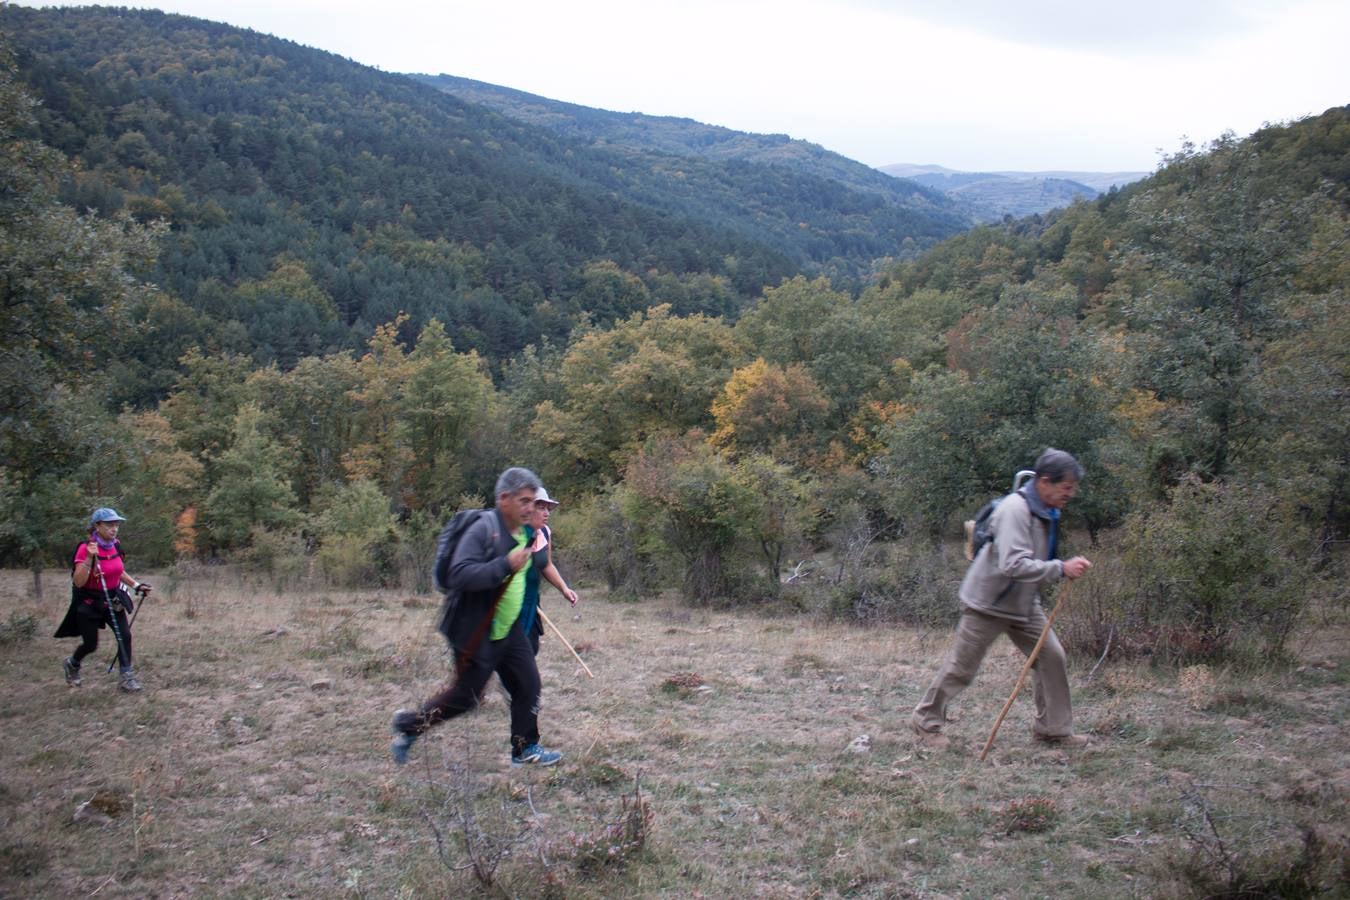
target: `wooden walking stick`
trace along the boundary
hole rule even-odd
[[[1046,622],[1041,634],[1022,669],[1012,692],[997,718],[980,755],[980,761],[984,761],[992,745],[999,728],[1020,690],[1040,651],[1057,615],[1067,600],[1073,583],[1070,579],[1064,585],[1057,598],[1056,603]]]
[[[547,626],[551,628],[580,664],[588,676],[594,678],[593,674],[589,668],[576,651],[557,627],[548,617],[540,606],[537,610],[537,612]]]

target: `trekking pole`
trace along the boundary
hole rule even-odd
[[[996,733],[1019,692],[1040,651],[1057,615],[1067,600],[1073,583],[1071,579],[1064,585],[1057,598],[1055,606],[1047,620],[1042,632],[1022,669],[1012,692],[998,716],[979,757],[980,761],[984,761],[993,743]]]
[[[116,614],[96,555],[95,553],[92,564],[92,570],[98,576],[105,600],[105,606],[110,627],[113,632],[118,648],[113,660],[109,664],[107,672],[111,673],[113,663],[123,658],[125,649],[120,629],[116,620]],[[129,654],[126,654],[128,664],[130,663]]]
[[[543,611],[542,607],[538,607],[537,612],[545,624],[550,627],[569,650],[586,672],[589,677],[594,678],[594,675],[584,661],[571,644]]]
[[[142,586],[135,589],[135,593],[138,595],[136,604],[128,623],[128,633],[130,634],[135,621],[139,614],[146,600],[148,591]],[[109,663],[106,672],[111,673],[114,664],[117,660],[116,655]]]

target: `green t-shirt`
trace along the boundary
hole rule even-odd
[[[518,617],[522,607],[525,589],[525,573],[529,571],[533,561],[531,557],[523,568],[511,576],[510,581],[498,605],[490,633],[490,640],[499,640],[505,637]],[[523,527],[513,535],[517,548],[523,547],[527,540],[527,530]]]

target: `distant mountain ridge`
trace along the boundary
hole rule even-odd
[[[64,202],[107,216],[121,212],[170,224],[152,279],[166,290],[184,321],[178,344],[156,350],[164,380],[188,345],[244,350],[261,362],[287,366],[304,356],[363,346],[374,327],[406,313],[405,338],[434,318],[443,323],[458,349],[475,349],[495,364],[544,337],[562,341],[578,323],[606,324],[664,302],[677,314],[735,315],[765,287],[804,272],[859,284],[882,258],[910,258],[973,224],[950,198],[782,136],[756,138],[635,116],[624,125],[660,136],[660,142],[629,144],[573,109],[567,113],[586,127],[544,126],[410,78],[257,32],[153,10],[53,7],[40,9],[0,4],[0,31],[14,52],[18,77],[39,101],[36,136],[72,160],[75,170],[62,188]],[[688,142],[705,144],[704,154],[688,152]]]
[[[692,119],[596,109],[458,76],[413,74],[414,78],[464,101],[489,107],[509,117],[600,148],[632,152],[657,153],[725,162],[733,161],[780,166],[805,175],[824,178],[909,209],[932,209],[939,196],[951,200],[960,214],[977,221],[996,221],[1007,215],[1020,217],[1065,207],[1077,199],[1092,199],[1115,185],[1120,186],[1144,177],[1150,173],[1040,172],[963,172],[936,165],[897,164],[876,169],[806,141],[779,134],[754,134],[702,123]],[[914,194],[913,185],[926,190]]]
[[[928,174],[978,176],[997,176],[1016,180],[1059,179],[1076,182],[1100,192],[1106,192],[1111,186],[1120,187],[1149,176],[1151,172],[1093,172],[1058,170],[1034,171],[1002,170],[987,172],[977,172],[955,169],[935,164],[920,164],[898,163],[882,166],[879,170],[894,177],[909,178]]]
[[[810,176],[828,179],[853,189],[882,197],[891,203],[915,209],[946,211],[942,190],[915,190],[912,185],[898,186],[888,174],[817,145],[782,134],[757,134],[701,123],[688,118],[617,112],[578,105],[480,81],[444,74],[435,75],[411,74],[413,78],[467,102],[485,105],[517,120],[549,129],[558,134],[612,149],[624,148],[724,162],[731,161],[780,166]]]
[[[1076,199],[1090,200],[1114,187],[1121,187],[1148,176],[1147,172],[1004,171],[988,172],[967,172],[930,164],[902,164],[883,165],[878,171],[938,190],[964,205],[971,216],[988,221],[997,220],[1009,215],[1018,218],[1066,206]]]

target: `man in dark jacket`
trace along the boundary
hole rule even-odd
[[[497,673],[511,698],[511,761],[514,766],[529,763],[552,766],[563,754],[540,747],[537,720],[540,692],[540,679],[531,645],[519,619],[525,588],[525,572],[538,548],[527,545],[523,524],[532,507],[541,481],[527,469],[512,467],[503,472],[496,484],[496,509],[483,514],[469,526],[453,552],[449,580],[460,596],[448,622],[448,637],[455,655],[455,674],[449,686],[423,703],[419,710],[400,710],[393,716],[391,752],[396,763],[405,764],[414,741],[433,726],[476,708],[493,673]]]

